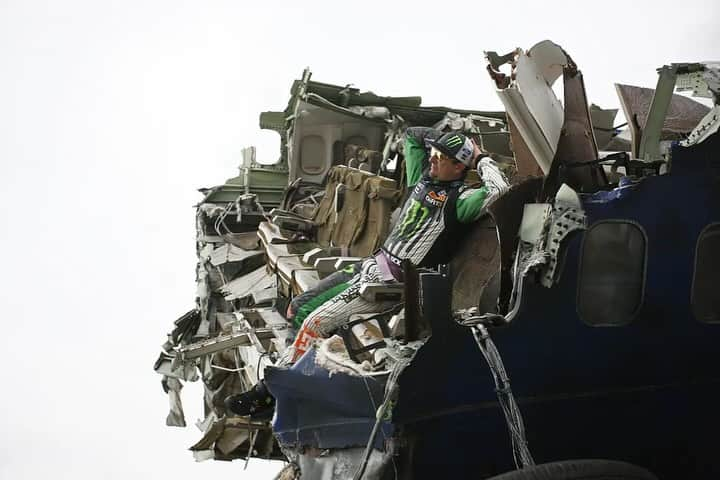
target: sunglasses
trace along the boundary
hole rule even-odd
[[[435,157],[439,160],[445,159],[453,162],[454,163],[458,163],[460,162],[456,159],[452,158],[448,156],[436,148],[435,147],[431,147],[430,152],[430,158]]]

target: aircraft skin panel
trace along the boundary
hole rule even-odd
[[[568,236],[560,254],[565,260],[558,282],[549,289],[531,282],[524,287],[520,311],[508,326],[490,330],[503,360],[523,415],[530,449],[537,463],[567,458],[610,458],[624,460],[647,468],[665,478],[717,479],[713,438],[720,427],[720,416],[712,415],[720,398],[720,349],[720,325],[700,322],[692,315],[690,305],[692,276],[697,238],[707,225],[720,222],[720,190],[718,186],[720,135],[715,136],[692,148],[674,147],[672,173],[645,178],[619,195],[582,196],[589,226],[606,221],[629,221],[640,226],[648,240],[643,305],[627,326],[589,326],[579,316],[576,300],[584,234],[580,231]],[[458,461],[447,438],[454,437],[474,445],[479,458],[464,459],[464,469],[513,469],[506,427],[497,404],[490,375],[469,333],[451,327],[446,339],[432,338],[423,346],[400,380],[400,398],[393,417],[405,430],[421,432],[423,440],[415,446],[413,471],[421,472],[417,478],[428,478],[458,468],[437,458]]]
[[[370,453],[365,476],[368,480],[392,477],[420,479],[488,477],[517,468],[505,413],[500,409],[496,381],[470,329],[456,322],[490,312],[485,325],[500,353],[524,422],[530,453],[537,463],[577,458],[603,458],[628,461],[649,469],[662,478],[718,479],[716,447],[720,416],[714,414],[720,401],[720,302],[715,299],[720,246],[720,123],[717,105],[707,114],[688,99],[681,100],[692,121],[680,114],[682,142],[652,139],[655,163],[643,162],[623,152],[598,160],[597,127],[591,120],[601,115],[602,144],[629,145],[612,124],[616,111],[589,109],[581,74],[564,49],[546,40],[525,51],[517,49],[507,55],[485,54],[506,112],[480,112],[420,106],[420,97],[382,97],[353,88],[310,81],[309,69],[295,84],[286,110],[261,114],[261,126],[281,134],[280,161],[275,167],[256,164],[253,148],[245,149],[239,175],[216,187],[201,190],[205,197],[197,209],[197,290],[194,308],[177,319],[155,365],[170,403],[169,425],[186,425],[179,394],[184,382],[203,379],[205,419],[197,424],[204,436],[191,448],[197,460],[258,457],[290,460],[283,478],[351,478]],[[338,269],[326,255],[366,254],[378,245],[403,190],[403,133],[410,125],[463,131],[489,152],[512,180],[512,187],[488,208],[488,216],[477,222],[450,265],[426,272],[404,265],[404,309],[373,320],[374,334],[360,340],[354,327],[319,343],[290,368],[280,367],[295,333],[284,317],[290,301],[328,273],[310,264],[304,254],[313,248]],[[717,101],[719,67],[702,64],[672,64],[684,89]],[[263,377],[276,406],[253,416],[243,415],[232,396],[250,389]],[[564,97],[561,103],[551,87],[562,75]],[[473,169],[465,184],[489,179]],[[652,108],[654,125],[664,111]],[[631,123],[636,141],[642,126]]]
[[[310,349],[291,369],[267,368],[265,379],[267,387],[276,399],[276,414],[274,418],[273,429],[278,440],[284,447],[293,449],[297,446],[310,447],[322,449],[365,446],[375,423],[376,406],[382,404],[384,393],[384,378],[352,376],[341,372],[331,373],[315,363],[315,350]],[[392,436],[394,429],[390,422],[383,422],[381,435],[376,436],[375,448],[384,450],[384,439]]]

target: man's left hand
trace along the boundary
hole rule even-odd
[[[474,148],[473,155],[473,165],[477,166],[479,161],[480,160],[482,156],[486,156],[487,152],[482,149],[476,142],[475,139],[471,139]]]

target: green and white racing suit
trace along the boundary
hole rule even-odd
[[[438,138],[442,133],[436,130],[420,127],[415,127],[407,129],[404,149],[407,185],[412,190],[402,209],[397,221],[381,248],[388,260],[397,265],[406,258],[418,266],[435,268],[438,264],[448,263],[469,225],[483,215],[488,202],[499,193],[498,189],[487,186],[476,188],[467,188],[462,180],[443,182],[435,180],[429,176],[428,150],[425,145],[425,140]],[[348,281],[334,286],[326,292],[319,292],[316,297],[300,307],[294,321],[302,323],[289,354],[281,363],[294,362],[307,350],[315,339],[327,337],[343,325],[349,322],[350,315],[355,314],[382,312],[392,307],[393,303],[384,302],[378,303],[367,301],[358,294],[364,283],[394,282],[380,271],[375,256],[363,260],[358,272]]]

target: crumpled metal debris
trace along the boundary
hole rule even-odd
[[[493,65],[493,61],[497,62],[500,58],[493,52],[486,53],[489,63],[488,71],[496,83],[499,95],[513,124],[518,130],[537,163],[545,174],[549,171],[558,144],[564,117],[562,105],[554,93],[551,87],[566,67],[575,65],[560,46],[546,40],[537,44],[526,52],[519,49],[501,58],[511,63],[512,73],[508,78],[498,70],[501,65]]]
[[[329,450],[319,451],[319,455],[302,455],[296,460],[303,478],[319,480],[346,480],[352,478],[358,465],[363,461],[364,448],[349,448],[347,449]],[[387,452],[373,450],[366,467],[363,479],[368,480],[380,480],[387,464],[391,461],[392,456]]]
[[[345,346],[343,339],[339,335],[334,335],[320,342],[319,342],[315,359],[315,363],[319,366],[329,371],[331,374],[341,372],[349,375],[360,376],[369,375],[373,373],[373,368],[371,362],[366,360],[359,364],[353,361],[350,357]]]
[[[686,140],[682,141],[681,145],[686,147],[698,144],[717,132],[720,127],[720,105],[715,105],[698,124],[688,136]]]
[[[180,395],[180,392],[183,387],[182,383],[178,379],[165,376],[162,382],[165,392],[168,393],[170,406],[170,411],[166,419],[166,426],[176,426],[185,427],[186,423]]]
[[[550,219],[550,227],[547,235],[548,239],[548,247],[549,254],[545,268],[542,269],[540,280],[541,284],[546,287],[551,287],[556,280],[556,273],[558,266],[558,256],[562,242],[572,231],[582,230],[586,228],[586,219],[583,209],[574,205],[560,202],[555,202],[552,209],[552,215]]]
[[[551,287],[556,280],[556,274],[561,243],[571,232],[586,229],[586,217],[579,198],[575,192],[567,185],[562,185],[552,204],[526,204],[519,234],[520,238],[518,249],[518,275],[525,276],[532,270],[539,271],[541,284],[547,288]]]

